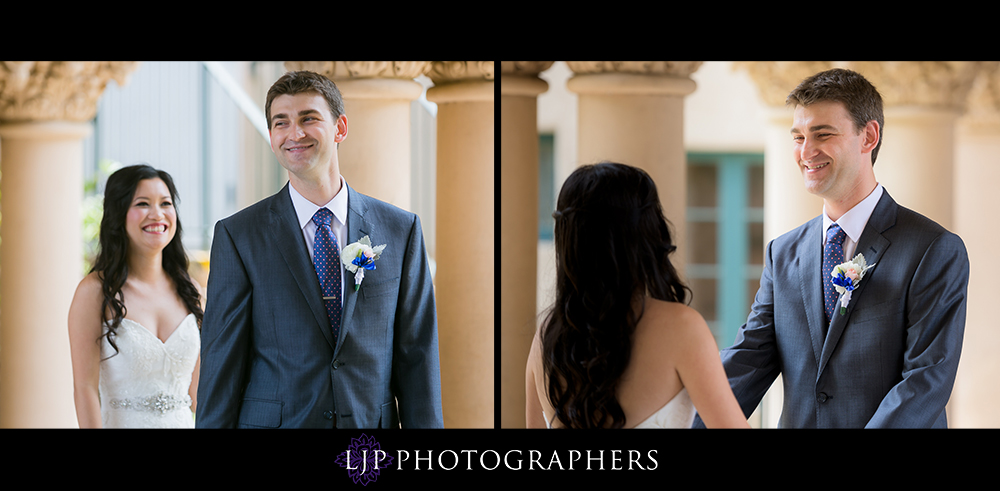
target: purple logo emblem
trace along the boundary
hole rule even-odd
[[[368,483],[376,481],[382,469],[388,468],[394,459],[380,448],[380,444],[371,437],[363,434],[358,438],[352,438],[348,449],[337,456],[335,463],[342,467],[346,467],[355,484],[359,483],[366,486]]]

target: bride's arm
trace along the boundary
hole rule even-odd
[[[191,384],[189,389],[189,393],[192,403],[190,407],[192,412],[196,412],[197,398],[197,393],[198,381],[200,369],[200,355],[193,370]]]
[[[675,350],[678,354],[677,372],[686,388],[699,415],[707,428],[746,428],[750,427],[731,389],[723,367],[717,345],[703,317],[692,309],[685,320],[680,346],[685,346],[680,350]]]
[[[197,403],[197,390],[200,371],[200,354],[199,356],[192,374],[192,378],[189,390],[189,395],[192,401],[191,410],[195,414]],[[192,278],[193,283],[199,293],[201,306],[203,313],[206,305],[206,293],[202,285]]]
[[[546,422],[543,416],[543,409],[538,398],[538,393],[535,381],[535,370],[540,369],[539,364],[540,356],[539,337],[536,335],[533,340],[527,363],[525,384],[526,386],[526,428],[547,428]]]
[[[93,272],[82,280],[77,289],[69,311],[68,323],[74,383],[74,399],[80,428],[102,428],[99,393],[100,355],[101,317],[101,284]]]

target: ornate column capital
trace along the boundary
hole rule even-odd
[[[427,75],[437,85],[442,85],[454,82],[481,81],[494,82],[494,61],[436,61],[431,63],[431,68]]]
[[[623,73],[680,77],[687,77],[696,71],[704,63],[696,61],[591,61],[578,62],[566,62],[570,69],[577,75],[604,73]]]
[[[501,64],[501,71],[503,75],[532,77],[536,77],[542,72],[553,66],[554,61],[503,61]]]
[[[334,81],[346,99],[394,99],[413,100],[419,97],[424,89],[414,79],[430,70],[430,62],[418,61],[395,62],[391,61],[340,61],[296,62],[290,61],[284,63],[285,68],[291,71],[306,70],[321,74]]]
[[[1000,62],[981,62],[981,69],[973,84],[968,97],[968,106],[967,111],[961,120],[962,124],[972,127],[1000,127]]]
[[[980,62],[911,62],[848,62],[845,67],[863,74],[879,90],[886,106],[898,106],[911,105],[936,108],[960,112],[965,110],[968,96],[977,75],[982,68]]]
[[[779,61],[777,62],[736,62],[732,63],[732,69],[745,71],[756,85],[762,99],[767,105],[783,107],[789,93],[804,79],[814,74],[834,67],[833,62],[797,62]]]
[[[879,91],[886,106],[904,106],[908,105],[938,108],[953,111],[963,111],[973,83],[984,62],[840,62],[817,61],[813,62],[733,62],[733,70],[745,70],[756,84],[764,103],[774,106],[783,106],[787,95],[804,79],[816,73],[836,67],[848,68],[864,75]]]
[[[523,96],[534,97],[548,90],[548,83],[539,78],[539,74],[553,65],[553,61],[528,61],[524,62],[512,61],[501,62],[502,77],[501,82],[501,94],[505,96]]]
[[[568,67],[574,72],[574,76],[567,83],[568,89],[579,94],[604,94],[687,96],[696,89],[696,83],[688,77],[699,68],[703,62],[637,61],[624,62],[612,61],[593,61],[589,62],[567,62]]]
[[[427,90],[427,100],[438,103],[479,101],[485,102],[494,100],[494,61],[436,61],[431,63],[431,68],[427,75],[434,82],[435,86]]]
[[[332,80],[354,78],[386,78],[411,80],[426,73],[430,68],[431,62],[423,61],[290,61],[284,63],[285,68],[291,71],[304,70],[312,71],[324,75]]]
[[[57,120],[82,122],[92,119],[96,113],[98,100],[109,80],[113,79],[120,85],[127,83],[128,76],[138,67],[139,62],[0,62],[0,122],[48,121]]]

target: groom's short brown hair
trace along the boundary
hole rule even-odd
[[[786,105],[794,107],[798,105],[807,106],[814,103],[828,101],[842,103],[853,120],[857,131],[861,131],[869,121],[876,121],[879,126],[879,140],[872,152],[872,164],[873,166],[882,141],[884,126],[883,100],[876,88],[861,74],[847,69],[837,68],[814,74],[804,80],[786,97]]]
[[[323,96],[327,102],[334,120],[338,119],[344,112],[344,106],[341,94],[335,83],[328,78],[318,73],[307,71],[293,71],[285,73],[269,89],[266,96],[265,113],[268,129],[271,130],[271,105],[274,99],[281,95],[293,95],[305,92],[316,92]]]

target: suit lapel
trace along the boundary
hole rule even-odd
[[[824,316],[821,276],[822,243],[820,238],[822,231],[822,221],[821,216],[808,225],[804,238],[798,247],[805,247],[807,252],[794,255],[798,264],[795,265],[799,273],[800,286],[802,291],[805,313],[815,360],[818,363],[823,344]]]
[[[272,239],[301,291],[321,330],[323,335],[333,347],[333,342],[329,319],[324,305],[322,301],[322,294],[319,284],[319,280],[312,262],[289,195],[288,182],[285,187],[276,195],[271,205],[270,228],[272,235]]]
[[[874,265],[867,273],[853,293],[845,314],[841,315],[838,308],[835,313],[825,340],[820,360],[818,374],[822,373],[845,329],[850,319],[851,314],[858,301],[862,296],[871,274],[877,274],[877,264],[891,244],[889,240],[883,236],[883,232],[895,225],[898,206],[885,190],[868,221],[856,248],[854,255],[863,254],[868,265]]]
[[[348,186],[348,220],[347,227],[348,233],[347,244],[341,244],[341,249],[347,245],[359,241],[363,236],[371,234],[372,227],[365,217],[367,206],[366,198]],[[355,275],[344,268],[344,302],[342,325],[337,348],[338,350],[345,336],[353,327],[353,319],[355,310],[361,301],[359,297],[361,291],[354,291]]]

